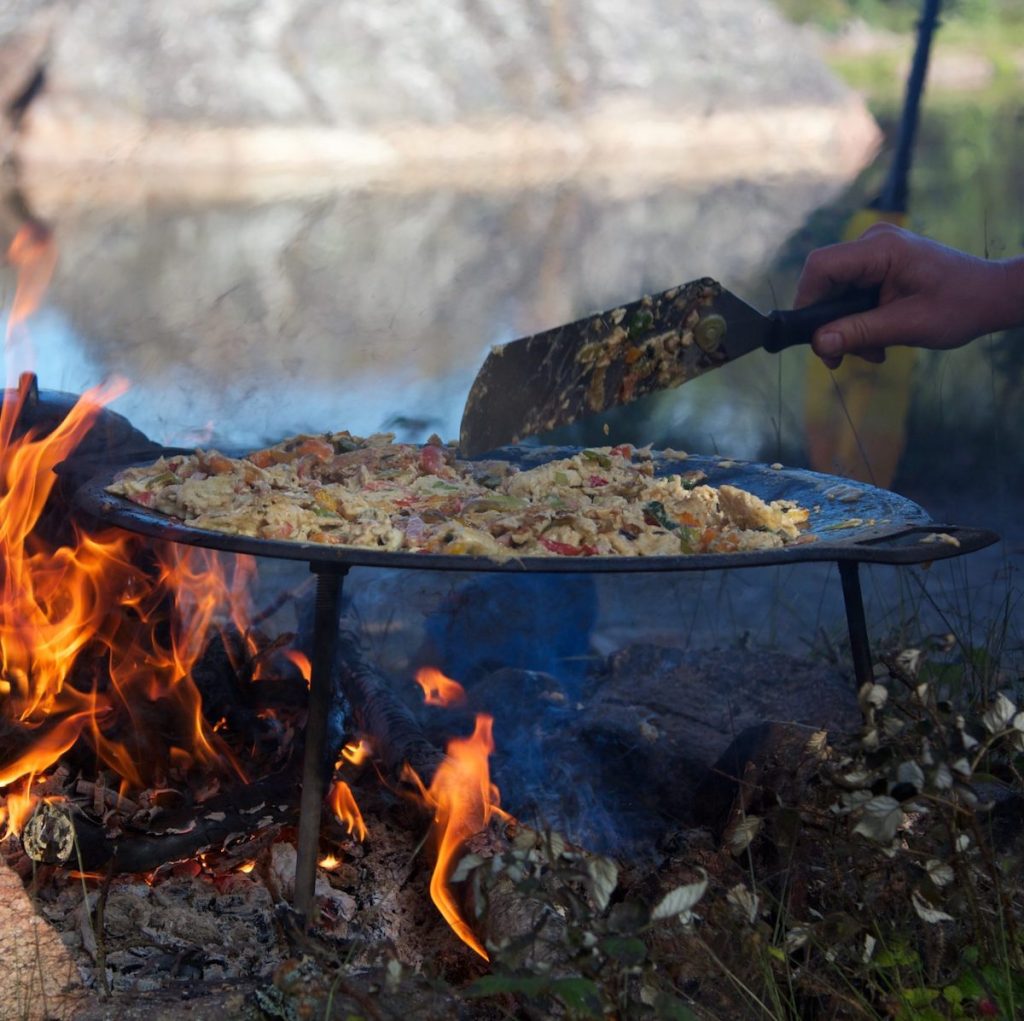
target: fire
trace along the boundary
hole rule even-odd
[[[439,670],[433,667],[423,667],[416,672],[415,681],[423,689],[425,704],[444,707],[464,704],[466,698],[465,690],[458,682],[446,676]]]
[[[357,840],[362,841],[366,839],[367,829],[351,789],[348,784],[340,780],[335,782],[329,794],[328,799],[331,808],[338,820],[345,825],[349,834],[355,836]]]
[[[309,657],[301,651],[293,649],[288,649],[282,654],[289,660],[299,669],[301,675],[305,681],[307,688],[310,687],[312,667]]]
[[[321,859],[317,863],[319,867],[329,871],[335,870],[341,864],[341,860],[332,854],[327,854]]]
[[[13,381],[11,346],[17,335],[17,331],[38,308],[52,276],[57,260],[57,247],[49,228],[38,222],[27,222],[19,228],[6,253],[7,261],[16,269],[17,281],[14,299],[8,316],[5,334],[5,346],[8,356],[8,379]]]
[[[368,759],[372,756],[372,746],[367,738],[362,738],[357,742],[351,742],[345,745],[341,751],[341,760],[356,766],[362,765]]]
[[[20,833],[28,821],[39,799],[31,791],[33,777],[29,776],[6,796],[6,816],[2,821],[5,827],[3,831],[4,836],[8,832]]]
[[[218,732],[223,724],[207,722],[192,672],[216,628],[230,622],[257,652],[250,635],[248,593],[255,567],[253,558],[233,557],[231,570],[216,554],[202,549],[144,541],[116,530],[87,534],[73,522],[61,521],[60,540],[45,540],[39,525],[56,482],[55,466],[71,456],[107,404],[126,389],[120,382],[87,391],[51,433],[18,432],[31,381],[24,379],[16,392],[8,390],[0,407],[0,720],[11,737],[0,752],[0,787],[6,794],[0,825],[19,833],[43,793],[41,775],[78,743],[89,746],[98,767],[112,770],[121,778],[121,792],[187,781],[187,773],[233,770],[246,779]],[[472,736],[451,740],[428,790],[410,773],[433,814],[438,857],[430,885],[432,900],[457,935],[485,960],[488,954],[459,912],[449,883],[463,845],[500,811],[498,791],[490,782],[488,759],[493,750],[492,717],[479,713]],[[14,332],[38,306],[57,259],[50,231],[34,224],[19,231],[7,255],[18,271],[16,295],[7,323],[8,357]],[[463,687],[434,668],[424,668],[415,675],[428,705],[451,706],[465,702]],[[348,783],[337,780],[329,793],[330,808],[353,836],[364,841],[368,831]],[[341,761],[358,765],[373,753],[366,739],[342,748]],[[311,669],[308,657],[292,649],[288,654],[309,684]],[[325,869],[338,866],[333,855],[320,863]],[[255,863],[246,860],[237,870],[250,872]],[[155,871],[142,878],[154,883]]]
[[[106,610],[99,584],[106,562],[123,563],[126,540],[113,540],[109,547],[85,538],[76,548],[46,549],[31,535],[57,479],[52,469],[77,447],[106,402],[123,391],[123,386],[87,391],[57,429],[43,439],[34,439],[31,432],[16,440],[12,437],[31,382],[26,377],[16,394],[6,393],[0,412],[0,676],[4,681],[7,714],[33,729],[51,723],[29,752],[0,768],[0,786],[50,765],[74,743],[95,707],[80,691],[64,695],[65,715],[55,721],[54,712],[75,659],[98,630]]]
[[[125,390],[123,382],[87,391],[52,433],[16,435],[19,417],[30,388],[26,380],[16,393],[7,392],[0,413],[0,713],[19,729],[22,740],[10,741],[0,760],[0,788],[22,781],[27,803],[9,811],[7,824],[16,829],[36,800],[29,793],[33,778],[53,764],[81,739],[90,744],[100,764],[115,771],[127,787],[142,788],[176,771],[240,769],[202,712],[201,698],[190,674],[217,620],[227,615],[243,623],[243,594],[253,567],[240,559],[231,572],[210,551],[156,544],[157,569],[140,568],[139,540],[117,531],[89,535],[72,526],[68,545],[47,544],[35,531],[56,481],[53,467],[72,453],[108,402]]]
[[[434,811],[433,831],[437,840],[437,859],[430,885],[431,896],[437,908],[459,938],[484,959],[489,959],[488,954],[460,914],[448,881],[456,866],[458,853],[468,839],[486,828],[499,803],[499,793],[490,780],[488,759],[494,749],[492,716],[477,714],[474,731],[469,737],[451,739],[447,747],[447,757],[437,769],[429,788],[425,789],[413,771],[407,765],[405,776],[419,787],[421,795]]]

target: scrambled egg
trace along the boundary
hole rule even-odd
[[[588,450],[523,471],[503,461],[462,462],[434,436],[426,446],[393,443],[390,433],[361,438],[343,432],[318,436],[298,436],[238,459],[203,450],[120,472],[109,491],[198,528],[248,536],[376,549],[471,555],[502,559],[530,556],[655,556],[774,548],[799,539],[809,511],[788,501],[767,502],[735,486],[710,487],[700,472],[655,476],[650,452],[626,445]]]

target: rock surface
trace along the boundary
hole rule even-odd
[[[385,0],[372,4],[315,0],[262,0],[256,3],[213,3],[203,0],[140,6],[127,0],[75,0],[54,35],[48,78],[51,97],[78,100],[92,110],[115,110],[149,120],[201,121],[224,125],[304,122],[364,129],[388,120],[447,124],[468,118],[589,111],[612,99],[634,99],[666,109],[788,104],[813,94],[825,102],[840,100],[843,90],[816,60],[787,46],[788,29],[776,11],[762,0],[686,0],[597,0],[510,5],[494,0],[439,6],[431,0]]]
[[[632,801],[680,819],[693,818],[697,785],[737,734],[764,721],[782,721],[823,728],[855,728],[859,718],[852,683],[830,667],[766,649],[754,655],[730,649],[695,654],[685,650],[637,644],[611,656],[585,696],[579,735],[591,747],[602,751],[607,783],[631,793]]]
[[[793,152],[794,143],[812,142],[841,175],[859,166],[876,141],[872,120],[766,0],[632,0],[506,4],[484,0],[440,7],[428,0],[330,4],[320,0],[260,0],[247,4],[196,0],[140,6],[129,1],[67,0],[58,6],[34,0],[12,0],[0,15],[0,47],[17,47],[21,61],[44,71],[46,84],[22,122],[15,153],[23,164],[126,161],[159,166],[358,167],[364,172],[392,173],[398,164],[477,160],[488,152],[500,162],[555,153],[558,163],[613,165],[642,151],[663,154],[689,151],[693,170],[730,158],[788,151],[792,167],[807,161]],[[47,15],[51,31],[45,54],[24,26],[42,24]]]
[[[0,1017],[30,1021],[51,1021],[71,1018],[86,995],[75,961],[56,931],[39,916],[18,875],[0,862],[0,956],[4,962],[0,977]]]

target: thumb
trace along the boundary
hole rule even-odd
[[[827,360],[835,360],[846,354],[856,354],[874,361],[895,335],[885,308],[877,308],[870,311],[842,318],[819,328],[812,339],[812,347],[817,354]]]

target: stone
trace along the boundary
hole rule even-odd
[[[727,649],[689,650],[637,642],[608,657],[579,685],[549,674],[505,668],[491,673],[469,689],[469,707],[494,714],[495,751],[490,775],[501,791],[502,806],[527,825],[558,829],[570,840],[602,854],[644,855],[675,828],[696,824],[722,827],[737,797],[733,774],[742,777],[746,759],[775,744],[748,734],[796,734],[798,743],[820,728],[856,730],[860,716],[852,684],[844,674],[824,663],[807,662],[778,651]],[[724,772],[718,787],[708,781],[724,771],[715,764],[734,740],[735,768]]]
[[[800,789],[798,778],[807,766],[816,761],[807,748],[818,730],[805,724],[769,722],[748,727],[738,734],[721,756],[708,770],[695,789],[693,813],[695,820],[708,826],[719,837],[725,836],[738,820],[752,816],[761,817],[783,801],[792,805],[802,804],[805,792]]]
[[[0,861],[0,962],[0,1017],[29,1021],[62,1021],[74,1017],[78,1007],[86,1000],[86,993],[74,959],[56,931],[38,915],[17,874]]]
[[[140,7],[129,0],[67,0],[60,10],[45,62],[46,88],[34,101],[16,150],[24,163],[91,161],[165,166],[350,166],[377,173],[410,161],[426,165],[479,158],[481,150],[524,169],[555,152],[558,164],[617,163],[634,158],[638,170],[664,160],[698,167],[774,150],[786,154],[791,167],[808,167],[807,130],[818,137],[812,148],[848,173],[878,141],[862,103],[844,88],[767,0],[591,0],[510,6],[494,0],[439,9],[429,0],[334,4],[319,0],[265,0],[237,5],[191,0]],[[38,0],[12,0],[7,30],[40,6]],[[813,109],[830,113],[811,127]]]
[[[597,675],[583,698],[584,709],[574,727],[579,740],[590,746],[606,787],[622,796],[632,812],[657,818],[694,821],[699,800],[698,786],[732,740],[751,727],[773,720],[809,727],[856,727],[859,715],[851,683],[831,666],[801,660],[778,651],[715,650],[701,653],[637,643],[608,658],[605,669]]]

